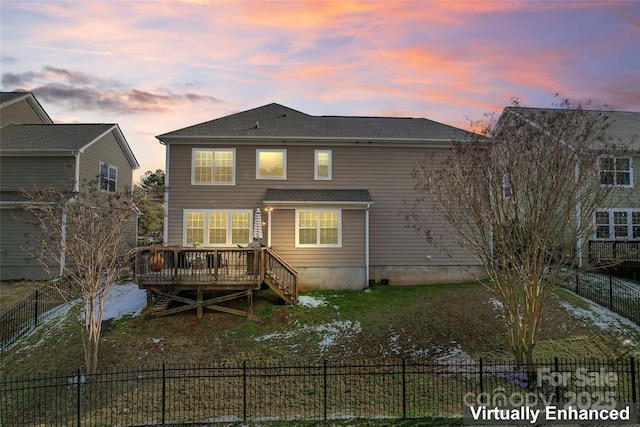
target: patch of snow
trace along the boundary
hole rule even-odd
[[[117,319],[126,315],[136,316],[140,314],[142,310],[146,307],[146,291],[138,288],[137,284],[132,283],[128,284],[121,284],[111,286],[105,298],[103,316],[103,320],[113,319]]]
[[[503,306],[502,302],[497,299],[493,297],[488,300],[491,307],[494,311],[502,311],[504,307]]]
[[[322,298],[317,298],[309,296],[299,296],[298,300],[298,304],[301,306],[314,308],[327,305],[327,302]]]
[[[459,343],[452,342],[452,344],[455,344],[455,347],[448,349],[440,356],[435,359],[437,363],[445,365],[455,365],[455,366],[467,364],[467,365],[471,365],[475,364],[474,360],[467,353],[463,351]]]
[[[586,322],[587,321],[603,330],[613,330],[625,332],[630,328],[635,330],[639,330],[638,326],[630,320],[619,315],[598,304],[578,295],[574,294],[577,297],[581,298],[588,305],[587,309],[576,306],[556,296],[560,305],[568,312],[581,319]]]
[[[275,332],[255,338],[255,342],[259,342],[274,339],[280,339],[287,340],[301,335],[318,334],[320,339],[318,344],[321,352],[324,353],[335,344],[338,338],[343,337],[352,337],[362,331],[361,325],[359,321],[353,322],[348,320],[344,321],[335,320],[328,323],[312,326],[305,325],[298,329],[284,333]]]

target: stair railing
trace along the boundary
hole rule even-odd
[[[263,249],[264,271],[265,276],[267,276],[278,283],[278,285],[284,293],[290,297],[293,303],[297,303],[298,299],[298,293],[297,278],[298,274],[297,270],[283,259],[270,248]]]

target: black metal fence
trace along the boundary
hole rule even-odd
[[[35,291],[29,296],[0,317],[0,352],[5,351],[21,338],[39,325],[52,317],[55,313],[55,309],[66,302],[62,294],[57,288],[62,288],[64,284],[58,283],[56,286],[50,285]]]
[[[637,403],[640,394],[638,376],[640,364],[632,358],[614,361],[591,360],[587,361],[555,360],[538,362],[526,369],[517,369],[510,363],[485,362],[440,364],[402,360],[382,362],[350,363],[331,363],[284,365],[269,363],[220,363],[209,365],[167,365],[99,373],[86,377],[81,371],[64,374],[3,379],[0,383],[0,426],[92,426],[115,425],[123,426],[205,424],[286,420],[462,418],[464,404],[473,404],[481,398],[493,402],[521,401],[523,395],[534,395],[547,402],[570,402],[578,397],[581,404],[594,403],[602,396],[619,403]]]
[[[574,280],[565,282],[562,286],[615,312],[639,325],[640,325],[640,287],[636,287],[611,276],[589,273],[582,273],[575,276]]]

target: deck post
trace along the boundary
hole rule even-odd
[[[199,305],[197,307],[197,318],[200,319],[203,317],[203,308],[200,304],[203,300],[203,294],[202,289],[198,288],[197,291],[197,301]]]

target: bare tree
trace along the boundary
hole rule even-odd
[[[50,277],[55,277],[57,272],[50,271],[50,266],[61,264],[66,284],[62,287],[61,282],[56,282],[59,291],[69,300],[80,298],[83,304],[79,317],[82,327],[82,340],[86,371],[93,374],[97,369],[99,344],[105,297],[111,286],[116,283],[127,260],[126,253],[135,241],[135,215],[131,192],[115,193],[101,191],[97,181],[85,181],[76,186],[78,191],[66,191],[50,188],[20,191],[26,202],[20,203],[19,208],[31,214],[28,221],[36,228],[27,237],[24,247],[46,269]]]
[[[410,224],[420,232],[441,252],[456,259],[460,247],[483,266],[490,281],[482,281],[502,304],[511,347],[518,365],[533,364],[533,353],[545,298],[552,289],[580,269],[590,268],[580,259],[583,243],[594,234],[593,215],[597,208],[606,207],[613,190],[612,185],[602,185],[597,167],[599,156],[620,149],[607,135],[608,118],[606,113],[565,108],[553,109],[523,109],[516,105],[505,110],[498,122],[493,115],[473,142],[456,144],[448,158],[441,162],[431,157],[419,162],[414,171],[419,196],[412,212],[408,217]],[[434,215],[441,227],[434,227]]]

